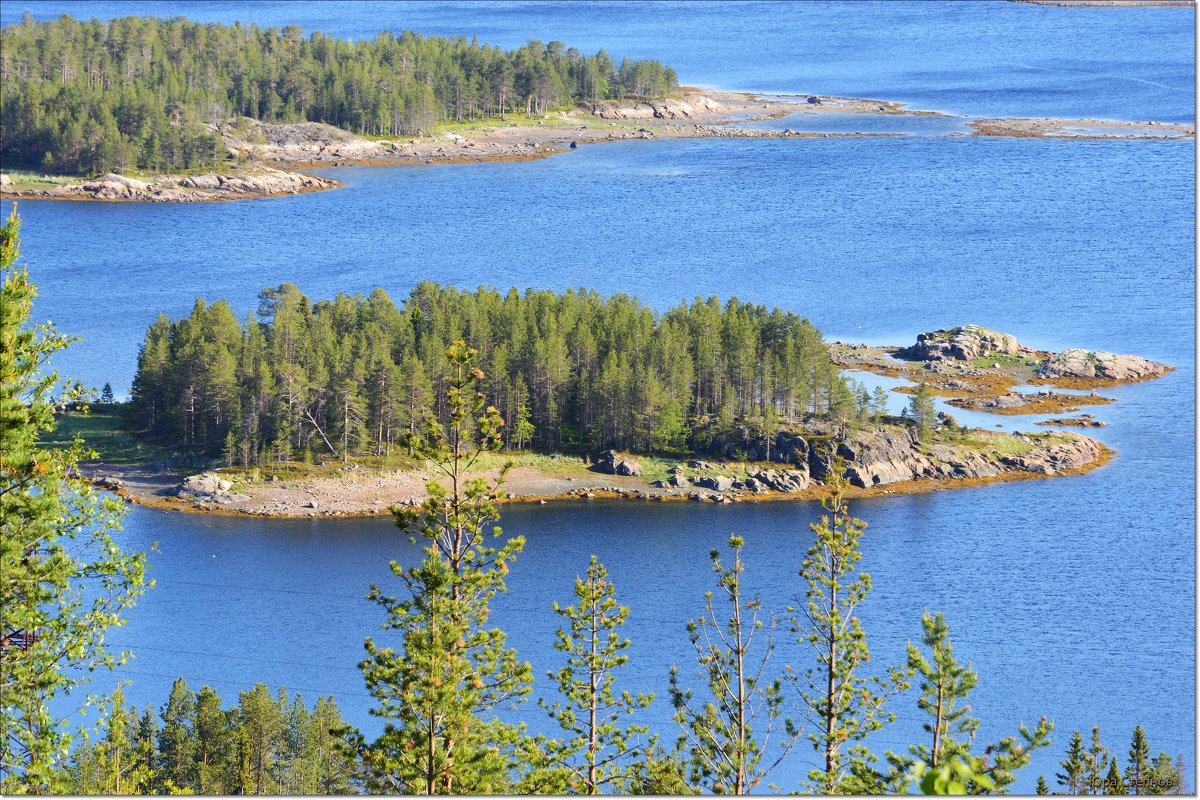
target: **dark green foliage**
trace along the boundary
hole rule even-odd
[[[480,387],[511,424],[505,428],[505,447],[593,451],[610,448],[643,452],[691,443],[700,450],[716,441],[767,444],[784,421],[829,410],[830,387],[842,383],[815,328],[802,316],[731,300],[723,306],[715,297],[681,305],[661,315],[624,294],[605,298],[591,291],[469,292],[422,282],[399,308],[382,291],[312,303],[290,283],[262,292],[259,315],[240,324],[228,304],[197,301],[190,316],[173,322],[162,316],[147,331],[133,388],[134,402],[145,426],[183,446],[224,453],[230,463],[246,465],[301,458],[306,451],[333,458],[401,452],[429,410],[447,422],[446,387],[433,387],[430,378],[444,373],[446,345],[461,337],[479,349],[478,364],[489,376]]]
[[[314,32],[306,38],[299,27],[261,28],[254,25],[195,23],[182,18],[127,17],[108,21],[81,21],[64,14],[55,21],[10,25],[0,33],[0,74],[4,83],[2,156],[6,164],[74,174],[91,174],[135,167],[148,170],[208,169],[224,158],[224,147],[212,124],[237,115],[269,122],[321,121],[363,134],[400,136],[427,133],[436,122],[495,116],[518,110],[531,114],[607,98],[658,98],[679,90],[675,71],[654,60],[613,62],[603,51],[589,57],[559,42],[531,42],[511,52],[462,38],[424,37],[412,32],[384,33],[358,43]]]
[[[63,706],[53,709],[54,701],[79,689],[93,670],[113,667],[123,656],[105,649],[106,632],[123,624],[122,615],[147,587],[145,553],[125,554],[113,539],[124,510],[116,498],[103,499],[76,471],[78,461],[91,457],[79,440],[66,449],[45,449],[41,445],[55,430],[55,413],[84,394],[79,387],[63,387],[48,361],[71,341],[50,326],[30,322],[35,289],[25,268],[17,266],[20,221],[15,208],[0,230],[0,527],[0,634],[0,794],[59,792],[63,765],[74,735],[74,713],[62,718]]]
[[[337,748],[333,731],[345,727],[333,698],[318,698],[311,714],[298,695],[290,703],[285,688],[273,697],[263,683],[240,695],[238,706],[224,711],[218,695],[206,685],[196,696],[181,677],[176,681],[157,718],[149,708],[140,715],[125,706],[120,686],[102,723],[105,733],[94,743],[84,743],[73,752],[68,775],[72,794],[244,794],[311,795],[346,794],[355,789],[349,780],[354,767]]]
[[[1045,780],[1044,775],[1039,775],[1035,791],[1037,796],[1045,796],[1050,794],[1049,787]]]
[[[934,400],[933,396],[926,383],[919,383],[914,394],[912,395],[909,406],[904,410],[904,416],[913,422],[918,439],[923,442],[927,442],[931,437],[937,423]]]

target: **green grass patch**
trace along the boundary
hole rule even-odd
[[[996,364],[1003,366],[1028,367],[1036,367],[1039,361],[1016,354],[1008,354],[994,353],[989,355],[977,357],[969,362],[972,366],[980,368],[988,368]]]
[[[76,411],[60,415],[55,429],[41,437],[40,444],[44,447],[56,449],[67,449],[78,436],[89,450],[95,451],[99,460],[118,465],[132,466],[155,462],[169,457],[171,453],[168,449],[149,441],[130,430],[125,406],[121,404],[102,405],[92,405],[88,414]]]
[[[82,178],[59,175],[52,175],[19,171],[5,172],[12,180],[12,189],[47,189],[79,182]]]

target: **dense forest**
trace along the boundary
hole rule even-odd
[[[321,121],[362,134],[398,136],[427,133],[437,122],[496,116],[517,110],[535,113],[600,99],[663,97],[679,88],[675,71],[654,60],[613,60],[603,51],[588,56],[559,42],[531,42],[511,52],[463,38],[425,37],[413,32],[381,33],[369,41],[354,42],[314,32],[307,38],[299,26],[280,28],[196,23],[180,18],[127,17],[108,21],[80,21],[66,15],[45,23],[26,18],[0,31],[0,78],[4,86],[0,155],[6,164],[74,174],[89,174],[135,167],[147,170],[181,170],[211,166],[224,157],[222,142],[205,124],[240,115],[268,122]]]
[[[74,749],[68,772],[72,793],[86,795],[191,794],[220,795],[323,795],[351,793],[353,764],[338,743],[337,732],[345,726],[332,696],[319,698],[310,711],[298,694],[291,699],[283,688],[274,696],[262,682],[239,696],[237,706],[223,709],[220,696],[206,685],[197,694],[179,677],[161,709],[145,708],[141,713],[125,704],[122,688],[118,686],[103,720],[103,735]]]
[[[593,291],[464,291],[425,282],[397,307],[383,290],[313,303],[290,284],[262,292],[259,312],[240,323],[228,303],[198,301],[189,317],[173,321],[162,315],[146,332],[132,394],[144,426],[182,446],[225,452],[230,463],[247,464],[313,455],[340,457],[394,452],[431,411],[445,420],[446,346],[458,338],[478,349],[486,396],[507,421],[504,434],[507,447],[578,450],[613,448],[642,452],[705,448],[707,438],[750,421],[762,424],[830,411],[844,403],[849,391],[830,361],[817,328],[797,314],[732,300],[698,299],[660,314],[627,295],[604,297]]]

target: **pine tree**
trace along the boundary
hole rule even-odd
[[[931,617],[927,611],[923,616],[924,643],[931,651],[931,660],[910,642],[908,649],[908,668],[921,676],[919,708],[933,718],[922,726],[931,737],[931,742],[910,746],[908,756],[899,756],[890,752],[885,755],[891,767],[887,776],[881,779],[892,791],[906,791],[914,766],[924,765],[928,775],[951,763],[960,764],[955,779],[961,781],[969,793],[1004,792],[1015,780],[1015,772],[1028,765],[1033,750],[1049,746],[1053,725],[1043,717],[1032,732],[1022,723],[1018,735],[987,744],[978,756],[971,749],[981,721],[970,714],[972,708],[966,703],[978,682],[978,675],[968,666],[959,665],[953,654],[948,626],[941,613]],[[870,774],[860,764],[859,776]]]
[[[728,542],[733,554],[733,565],[725,566],[716,550],[709,553],[720,590],[721,606],[728,602],[729,618],[722,619],[714,603],[714,592],[706,592],[706,615],[688,624],[689,636],[697,652],[706,701],[698,705],[692,690],[681,687],[676,666],[670,672],[670,695],[682,732],[678,746],[688,754],[690,782],[717,794],[749,794],[789,753],[800,735],[791,718],[783,713],[783,678],[771,676],[766,668],[773,650],[774,620],[760,620],[762,609],[760,598],[746,599],[742,585],[744,565],[740,555],[745,540],[735,535]],[[755,649],[755,638],[766,637]],[[773,744],[773,736],[782,740]]]
[[[1044,775],[1039,775],[1035,790],[1037,796],[1045,796],[1050,794],[1049,788],[1045,780]]]
[[[0,676],[0,794],[61,791],[63,768],[74,734],[66,728],[74,716],[63,717],[62,705],[52,710],[56,700],[72,693],[98,668],[110,668],[125,658],[105,649],[106,632],[124,623],[120,615],[145,591],[145,555],[122,553],[112,538],[124,511],[121,502],[103,498],[75,470],[78,461],[89,456],[79,441],[66,451],[41,449],[37,440],[55,428],[55,411],[83,394],[78,388],[64,389],[57,403],[52,397],[60,379],[46,364],[71,341],[47,325],[29,325],[35,289],[25,268],[17,269],[20,220],[15,207],[0,231],[0,528],[0,607],[3,619]]]
[[[114,394],[110,383],[106,382],[103,387],[101,394],[100,403],[108,405],[115,403]]]
[[[798,615],[793,608],[792,626],[802,642],[815,648],[818,667],[808,671],[801,688],[801,699],[816,727],[808,736],[823,763],[823,768],[809,771],[813,791],[831,794],[838,792],[852,767],[857,775],[870,774],[862,768],[872,759],[868,751],[854,744],[893,721],[895,715],[884,709],[889,695],[908,688],[909,671],[891,668],[884,677],[866,678],[860,673],[870,657],[865,634],[855,613],[871,588],[870,574],[857,571],[861,554],[859,541],[867,524],[849,515],[843,496],[845,464],[837,458],[830,471],[832,495],[821,503],[829,513],[810,526],[816,539],[805,557],[800,574],[808,585],[805,604]],[[859,792],[875,791],[875,787],[856,784],[849,788]],[[848,752],[842,749],[847,744],[852,746]]]
[[[496,549],[486,545],[487,526],[498,518],[495,497],[500,481],[490,485],[482,478],[466,478],[481,454],[500,448],[502,420],[477,389],[485,374],[473,364],[477,353],[460,340],[452,343],[445,354],[452,373],[446,380],[447,426],[430,417],[414,445],[450,486],[432,479],[427,485],[428,498],[418,510],[396,510],[398,526],[426,542],[422,564],[407,569],[392,561],[392,572],[404,581],[409,597],[397,599],[374,585],[369,596],[389,613],[385,629],[403,632],[399,650],[366,639],[367,658],[361,665],[368,688],[378,704],[371,711],[386,720],[383,733],[369,745],[358,732],[347,733],[348,744],[360,757],[368,791],[420,793],[499,793],[511,786],[518,767],[515,754],[523,735],[521,730],[492,716],[499,708],[515,704],[531,691],[531,666],[518,660],[501,629],[486,627],[491,599],[505,589],[504,576],[525,541],[514,537]]]
[[[1087,765],[1087,756],[1084,746],[1082,737],[1077,730],[1073,735],[1069,746],[1067,758],[1061,764],[1064,771],[1057,775],[1059,785],[1066,789],[1066,794],[1077,795],[1086,792],[1085,781]]]
[[[624,718],[648,707],[654,695],[615,693],[616,670],[629,661],[624,652],[631,642],[619,634],[630,610],[617,602],[614,584],[608,580],[606,569],[593,554],[585,578],[576,578],[574,592],[578,602],[567,607],[554,603],[554,609],[568,625],[557,632],[556,649],[567,656],[565,666],[546,674],[555,681],[564,702],[551,704],[539,701],[568,737],[564,740],[542,744],[547,768],[564,773],[566,787],[577,793],[591,795],[605,790],[619,794],[628,792],[633,784],[640,738],[648,732],[648,726],[637,724],[621,725]]]
[[[931,438],[936,424],[935,406],[933,396],[927,384],[923,382],[918,384],[906,410],[906,415],[913,421],[919,441],[926,442]]]

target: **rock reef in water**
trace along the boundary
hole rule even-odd
[[[1158,377],[1173,369],[1167,365],[1132,355],[1122,355],[1101,351],[1090,351],[1078,348],[1072,348],[1048,357],[1037,370],[1039,378],[1093,378],[1118,382],[1135,382]]]
[[[251,171],[226,175],[213,173],[184,176],[160,176],[151,182],[111,173],[93,179],[43,188],[16,188],[10,181],[4,184],[5,196],[41,199],[161,202],[202,202],[288,195],[331,188],[340,185],[338,181],[264,167],[258,167]]]
[[[1057,353],[1039,351],[1020,344],[1015,336],[973,325],[920,333],[914,345],[896,351],[895,356],[904,360],[928,362],[933,364],[985,360],[991,357],[1002,357],[1011,361],[1014,357],[1035,368],[1036,377],[1048,379],[1075,379],[1114,382],[1135,382],[1159,377],[1171,371],[1173,367],[1137,356],[1074,348]]]
[[[937,362],[944,361],[968,361],[993,355],[1015,355],[1025,357],[1035,357],[1037,352],[1020,344],[1015,336],[973,325],[920,333],[915,344],[896,353],[897,357],[908,360]]]

